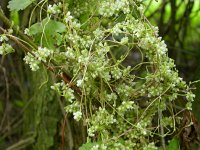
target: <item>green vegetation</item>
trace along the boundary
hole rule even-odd
[[[32,0],[11,0],[7,3],[1,1],[0,18],[0,58],[1,62],[0,67],[1,74],[0,79],[0,132],[0,149],[15,150],[23,149],[44,150],[52,149],[73,150],[104,150],[108,149],[119,150],[152,150],[157,149],[172,150],[196,148],[195,141],[199,141],[197,120],[192,111],[198,113],[198,99],[195,103],[194,85],[199,89],[199,64],[193,56],[200,56],[199,50],[199,20],[197,19],[200,14],[198,6],[200,2],[175,0],[164,1],[145,0],[87,0],[83,1],[77,0],[68,0],[58,1],[44,0],[40,1]],[[191,72],[195,67],[196,73]],[[196,98],[200,97],[198,92]],[[193,101],[196,105],[192,106]]]

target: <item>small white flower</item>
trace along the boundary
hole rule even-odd
[[[0,46],[0,55],[4,55],[14,52],[14,50],[11,45],[4,43]]]
[[[24,35],[25,34],[30,36],[30,31],[27,27],[24,31]]]
[[[73,17],[72,17],[70,12],[68,11],[65,17],[65,22],[67,23],[73,19]]]
[[[83,82],[83,81],[84,80],[80,79],[78,80],[77,81],[77,86],[80,87],[81,87],[81,86]]]
[[[127,44],[129,39],[127,38],[129,37],[123,37],[120,42],[122,44]]]
[[[8,39],[6,35],[5,34],[1,34],[3,35],[0,35],[0,42],[7,41],[8,41]]]
[[[82,118],[82,112],[80,111],[75,112],[73,113],[74,117],[75,120],[78,121]]]
[[[57,6],[56,4],[50,5],[48,6],[47,11],[49,14],[59,14],[61,12],[60,7],[61,9],[61,4],[60,2]]]

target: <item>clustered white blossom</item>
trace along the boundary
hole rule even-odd
[[[100,107],[98,111],[91,117],[92,118],[87,121],[92,125],[88,130],[88,136],[93,137],[95,136],[95,132],[102,133],[100,132],[105,132],[107,131],[103,129],[106,128],[107,130],[113,126],[111,125],[117,122],[117,121],[114,116],[114,115],[109,114],[109,112],[103,108]]]
[[[7,43],[5,43],[9,40],[6,34],[1,34],[0,37],[0,41],[2,44],[0,46],[0,55],[4,55],[14,52],[14,50],[12,46],[11,45]],[[13,30],[12,29],[8,29],[7,32],[7,34],[12,34],[13,32]]]
[[[4,43],[0,46],[0,55],[4,55],[14,52],[14,49],[13,48],[10,44]]]
[[[42,62],[46,62],[47,58],[52,54],[53,54],[53,51],[49,49],[40,47],[38,47],[38,50],[33,52],[33,54],[32,54],[28,52],[26,56],[24,58],[25,63],[30,65],[31,70],[33,71],[37,71],[39,68],[39,64]]]
[[[26,56],[24,58],[25,63],[28,64],[29,64],[30,67],[32,71],[37,71],[39,68],[40,61],[35,58],[32,54],[28,52]]]
[[[30,30],[27,28],[25,28],[24,33],[25,34],[30,36]]]
[[[5,34],[1,34],[3,35],[0,35],[0,42],[8,41],[8,39],[6,35]]]
[[[50,87],[54,90],[57,91],[60,95],[64,97],[68,104],[65,108],[66,112],[73,113],[74,118],[77,122],[78,121],[82,118],[82,111],[80,109],[80,103],[76,101],[75,102],[76,98],[74,94],[74,90],[73,90],[68,86],[70,85],[68,85],[63,82],[58,82],[60,83],[56,83],[52,86]]]
[[[76,19],[72,16],[70,11],[68,11],[67,14],[66,13],[64,20],[65,18],[65,23],[70,24],[70,26],[71,26],[76,29],[79,29],[81,25],[80,24]]]
[[[58,4],[48,5],[47,13],[52,14],[57,14],[61,13],[61,10],[62,4],[60,1]]]
[[[155,143],[150,143],[144,147],[143,150],[157,150],[158,149],[155,145]]]
[[[66,100],[71,103],[75,100],[74,91],[75,90],[73,90],[68,86],[70,85],[67,85],[63,82],[58,82],[60,83],[56,83],[52,86],[51,87],[52,89],[58,92],[61,96],[65,97]]]
[[[106,145],[102,144],[98,145],[100,144],[98,144],[94,145],[91,149],[92,150],[107,150],[108,149]]]
[[[81,104],[79,102],[75,101],[71,104],[66,106],[65,108],[66,112],[71,113],[73,113],[74,118],[76,121],[80,121],[78,120],[82,119],[82,111],[80,110]]]
[[[99,9],[99,14],[104,16],[106,17],[110,17],[114,15],[116,15],[117,16],[119,12],[120,11],[121,11],[125,14],[128,14],[130,11],[129,5],[129,1],[127,0],[118,0],[114,1],[110,0],[108,1],[103,1]]]

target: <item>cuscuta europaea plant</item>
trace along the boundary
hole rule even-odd
[[[100,2],[94,0],[90,2],[92,3],[75,1],[71,4],[59,4],[49,5],[47,9],[47,17],[49,21],[57,14],[57,21],[66,26],[65,31],[58,33],[63,39],[56,39],[59,43],[55,49],[50,48],[42,42],[37,50],[33,52],[35,56],[28,54],[25,57],[26,63],[30,65],[32,70],[35,71],[39,68],[41,62],[47,62],[51,60],[58,62],[57,66],[61,66],[60,71],[64,68],[72,77],[71,81],[81,92],[76,94],[72,87],[64,82],[55,83],[51,88],[55,90],[62,96],[66,98],[66,113],[73,113],[74,119],[78,121],[82,119],[87,125],[88,136],[91,140],[95,137],[98,144],[94,144],[93,149],[112,149],[116,148],[137,149],[156,149],[157,142],[153,140],[155,136],[159,136],[164,137],[175,132],[177,123],[181,118],[173,114],[171,118],[168,113],[166,116],[162,113],[167,111],[177,113],[173,107],[179,97],[187,97],[186,109],[191,109],[191,103],[195,96],[185,82],[179,77],[173,61],[167,55],[167,48],[165,43],[158,35],[158,29],[149,23],[143,14],[144,8],[143,4],[139,1],[126,0],[116,1],[111,0]],[[134,66],[124,66],[122,62],[134,51],[138,51],[142,58],[138,68]],[[152,127],[152,120],[159,111],[161,116],[156,127]],[[46,22],[42,28],[44,37],[49,22]],[[138,106],[137,100],[141,100],[145,102],[145,107]],[[161,127],[167,128],[168,132],[161,133],[158,129]],[[116,59],[114,53],[122,51],[120,58]],[[25,31],[31,36],[38,36],[31,33],[31,27]],[[97,27],[90,24],[93,20],[97,21]],[[7,54],[5,48],[1,47],[2,54]],[[108,20],[106,24],[102,25],[102,20]],[[67,11],[62,12],[63,7],[67,7]],[[86,13],[87,15],[86,19],[83,18]],[[53,38],[49,35],[48,38]]]

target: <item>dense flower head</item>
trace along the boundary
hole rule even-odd
[[[0,46],[0,55],[4,55],[14,52],[14,49],[13,48],[10,44],[4,43]]]
[[[49,49],[45,48],[47,47],[41,48],[43,47],[38,47],[38,50],[33,52],[32,54],[28,52],[26,56],[24,58],[25,63],[30,65],[31,70],[33,71],[37,71],[39,68],[39,64],[42,62],[46,62],[48,57],[53,53],[53,51]]]
[[[60,7],[61,9],[62,4],[59,2],[60,3],[56,4],[50,5],[52,4],[48,5],[47,13],[48,12],[50,14],[57,14],[61,13]]]

